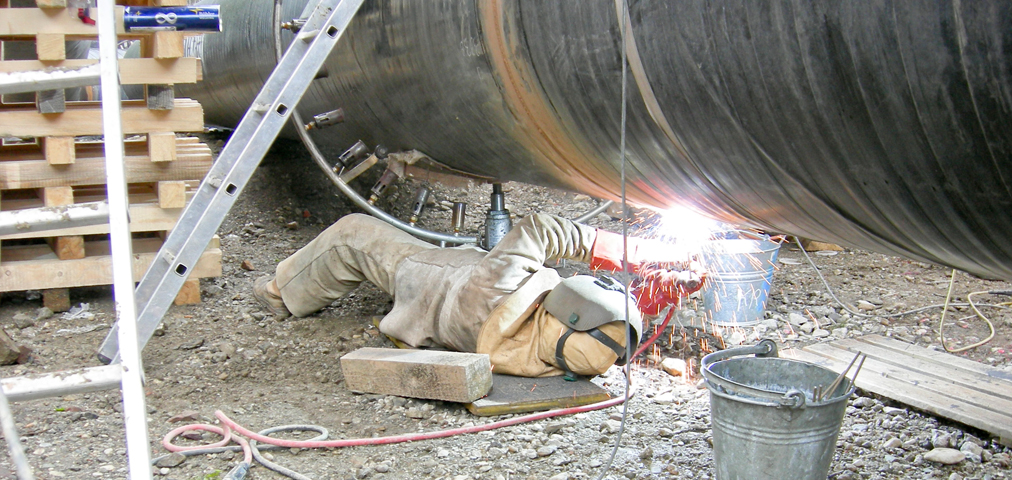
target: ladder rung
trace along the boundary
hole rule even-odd
[[[119,389],[122,376],[122,367],[119,363],[105,366],[93,367],[57,372],[47,374],[5,378],[0,381],[4,393],[11,402],[30,400],[113,389]]]
[[[20,72],[0,73],[0,94],[8,94],[50,90],[97,85],[100,80],[100,68],[98,64],[81,67],[55,67],[50,69]]]

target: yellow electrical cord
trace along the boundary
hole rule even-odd
[[[945,300],[938,329],[939,340],[944,350],[949,353],[959,353],[965,351],[984,345],[993,339],[995,335],[995,331],[993,323],[986,317],[982,314],[973,301],[973,295],[990,293],[987,291],[979,291],[968,294],[967,300],[973,310],[978,317],[986,322],[990,330],[990,335],[985,339],[976,343],[956,349],[951,349],[947,346],[943,332],[945,318],[954,285],[956,270],[952,269],[949,288]]]

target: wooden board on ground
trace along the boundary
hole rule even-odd
[[[341,366],[347,387],[352,391],[441,400],[464,403],[471,402],[485,395],[492,386],[491,364],[488,355],[430,350],[413,350],[378,348],[362,348],[341,357]]]
[[[604,389],[588,380],[567,381],[561,376],[534,378],[529,378],[497,374],[493,374],[493,386],[488,395],[467,405],[468,410],[473,414],[480,416],[493,416],[537,411],[586,405],[607,400],[612,398]]]
[[[924,411],[974,427],[992,434],[1004,445],[1012,446],[1012,375],[993,367],[941,352],[877,335],[863,337],[807,346],[801,351],[785,351],[781,356],[810,362],[838,372],[844,369],[857,352],[865,352],[867,358],[856,383],[858,388],[886,397]]]

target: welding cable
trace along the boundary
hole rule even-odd
[[[272,462],[268,460],[260,454],[260,449],[256,440],[250,440],[249,444],[254,458],[257,462],[263,465],[267,468],[280,474],[296,480],[312,480],[311,478]],[[328,439],[329,433],[327,429],[319,426],[311,425],[289,425],[285,426],[274,427],[263,430],[257,433],[266,436],[275,433],[289,431],[315,431],[320,434],[316,437],[309,440],[311,441],[322,441]],[[270,449],[285,448],[275,445],[267,445]]]
[[[946,342],[944,334],[944,322],[955,281],[956,271],[954,268],[951,274],[950,283],[938,327],[938,337],[941,345],[946,352],[951,353],[960,353],[983,345],[991,341],[995,335],[995,331],[993,323],[986,317],[982,314],[973,301],[973,296],[981,294],[1004,293],[997,291],[983,291],[971,292],[967,297],[968,302],[975,313],[979,318],[985,321],[990,330],[990,335],[985,339],[966,346],[954,349],[950,349]]]
[[[630,291],[631,281],[629,274],[628,253],[628,221],[629,211],[627,202],[626,181],[626,167],[627,159],[626,150],[628,91],[628,51],[626,47],[627,23],[632,24],[629,20],[629,13],[625,0],[615,0],[616,10],[616,18],[619,23],[619,28],[621,44],[621,77],[620,144],[619,152],[620,162],[620,192],[622,211],[622,262],[623,270],[626,280],[625,284],[626,292]],[[625,389],[621,420],[614,444],[607,461],[600,470],[597,480],[602,480],[613,464],[620,446],[627,422],[628,412],[628,399],[632,388],[631,377],[631,370],[634,358],[633,351],[633,343],[627,327],[626,353],[627,361],[623,368],[625,379]],[[630,319],[630,296],[628,292],[625,296],[625,319]],[[649,346],[650,342],[643,347]]]
[[[225,447],[234,440],[236,442],[240,444],[244,453],[244,461],[247,465],[252,463],[252,451],[249,444],[244,438],[232,435],[232,431],[227,424],[222,428],[205,424],[193,424],[176,428],[168,433],[162,440],[162,444],[165,449],[171,452],[178,453],[184,453],[188,451]],[[173,439],[184,432],[193,430],[201,430],[210,432],[221,436],[222,440],[213,444],[197,446],[180,446],[171,443]]]
[[[947,304],[937,304],[929,305],[897,313],[880,315],[863,313],[853,310],[850,306],[839,299],[819,269],[801,244],[800,240],[796,237],[794,237],[800,249],[811,267],[812,267],[834,301],[842,307],[847,312],[854,316],[860,317],[871,318],[877,317],[882,318],[890,318],[899,317],[937,308],[943,308]],[[1001,304],[975,304],[978,306],[1005,308],[1009,305]],[[948,306],[973,306],[969,303],[948,303]]]

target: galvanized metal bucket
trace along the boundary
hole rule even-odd
[[[704,306],[708,321],[714,325],[725,326],[749,326],[757,324],[762,319],[765,309],[780,244],[772,241],[767,236],[757,239],[740,238],[716,240],[704,245],[702,253],[702,262],[708,273],[706,281],[701,291]]]
[[[717,480],[754,480],[765,479],[826,480],[847,403],[854,390],[850,380],[845,378],[833,391],[826,393],[821,401],[816,400],[813,393],[816,387],[827,388],[838,377],[836,373],[813,364],[777,357],[776,344],[766,339],[755,346],[730,349],[708,355],[702,360],[701,370],[710,394],[711,418],[715,472]]]

